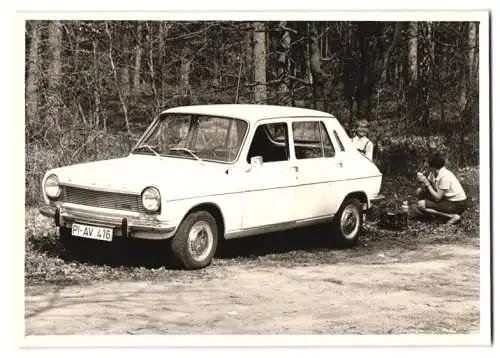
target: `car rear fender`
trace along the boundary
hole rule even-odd
[[[347,195],[346,196],[343,201],[344,202],[349,199],[351,198],[355,198],[359,200],[361,202],[364,211],[368,209],[370,209],[369,208],[371,204],[366,193],[362,191],[355,191],[357,192],[352,192]]]

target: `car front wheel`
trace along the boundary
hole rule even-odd
[[[172,252],[174,257],[183,268],[188,269],[199,269],[207,266],[211,263],[217,247],[218,237],[218,230],[216,221],[210,213],[205,211],[198,211],[190,214],[183,220],[172,240]]]
[[[363,215],[362,214],[362,206],[359,200],[355,198],[349,198],[343,202],[336,215],[333,223],[335,234],[335,243],[337,246],[346,248],[356,246],[359,241],[359,237],[362,226]]]

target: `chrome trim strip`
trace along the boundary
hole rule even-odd
[[[262,234],[279,231],[283,231],[296,228],[323,223],[330,221],[335,215],[327,215],[325,216],[298,220],[289,222],[274,224],[267,225],[255,227],[229,232],[225,234],[225,239],[232,239]]]
[[[154,214],[147,214],[131,211],[115,209],[96,207],[79,204],[69,203],[65,202],[61,202],[59,207],[63,210],[70,210],[78,212],[88,213],[92,215],[106,216],[111,217],[120,217],[139,218],[144,217],[147,215],[151,215],[152,219]]]

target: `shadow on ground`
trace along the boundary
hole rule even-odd
[[[263,259],[281,264],[291,264],[321,262],[335,263],[354,257],[359,257],[376,253],[382,253],[387,250],[416,250],[421,244],[448,243],[455,241],[467,241],[469,236],[464,234],[459,226],[448,227],[438,220],[426,218],[411,221],[408,229],[403,231],[382,230],[377,227],[376,214],[367,216],[372,225],[363,231],[359,245],[350,249],[336,249],[334,237],[326,235],[324,226],[318,225],[280,232],[236,239],[220,242],[215,257],[215,264],[220,265],[243,263],[262,262]],[[70,254],[61,244],[58,235],[53,234],[46,236],[31,236],[27,242],[29,254],[34,253],[38,258],[40,253],[44,256],[63,259],[66,263],[78,262],[115,267],[140,267],[148,269],[179,269],[172,255],[169,240],[148,240],[117,238],[111,243],[74,238],[79,247]]]
[[[101,265],[109,265],[114,267],[125,266],[136,266],[148,268],[154,268],[165,267],[171,269],[179,268],[173,263],[169,240],[148,241],[148,240],[117,238],[111,243],[83,239],[78,242],[76,249],[69,251],[61,244],[57,235],[49,237],[32,237],[28,239],[28,243],[34,251],[38,251],[50,257],[58,257],[68,261],[86,262]],[[310,226],[310,227],[225,241],[219,243],[215,259],[254,258],[271,254],[282,254],[296,251],[315,252],[335,249],[332,239],[324,235],[322,226]]]

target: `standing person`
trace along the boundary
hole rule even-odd
[[[357,149],[361,153],[370,160],[373,161],[373,153],[374,145],[367,136],[368,134],[368,125],[369,127],[368,120],[364,119],[357,122],[356,131],[356,135],[352,139],[353,143]]]
[[[453,173],[445,167],[445,160],[438,152],[429,157],[429,165],[433,171],[427,178],[421,173],[417,173],[417,180],[425,186],[417,190],[418,202],[417,207],[419,211],[430,214],[443,216],[448,218],[448,224],[453,224],[457,222],[461,219],[461,214],[465,211],[466,207],[467,197],[463,188],[459,181]]]

